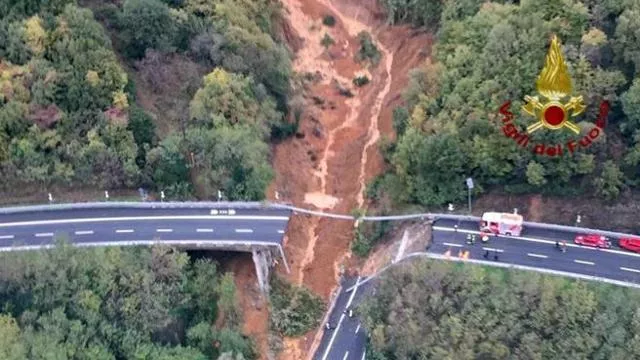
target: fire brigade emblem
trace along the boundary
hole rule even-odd
[[[521,108],[528,114],[538,118],[539,121],[527,127],[527,132],[531,133],[543,127],[553,130],[560,129],[565,127],[577,134],[580,134],[580,128],[574,123],[569,120],[569,117],[574,117],[582,113],[585,109],[585,107],[582,96],[573,97],[569,97],[566,103],[562,103],[572,91],[571,79],[568,73],[566,64],[563,57],[560,42],[555,35],[552,38],[550,47],[545,60],[545,64],[537,79],[536,86],[538,93],[546,98],[547,102],[541,102],[538,96],[525,96],[526,104]]]

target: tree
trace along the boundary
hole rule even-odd
[[[246,126],[238,126],[234,128],[225,126],[215,129],[205,130],[197,128],[191,128],[186,131],[185,145],[186,151],[194,153],[195,169],[198,174],[198,182],[203,186],[206,194],[214,194],[221,189],[230,200],[260,200],[264,199],[266,189],[274,174],[268,162],[269,148],[258,136],[254,130]]]
[[[27,353],[24,345],[21,341],[21,331],[15,319],[8,315],[1,314],[0,317],[0,355],[3,359],[12,360],[17,360],[26,358]]]
[[[634,6],[626,9],[620,14],[615,31],[615,47],[617,51],[621,56],[624,61],[632,63],[634,65],[636,75],[640,67],[640,46],[637,45],[640,43],[640,36],[638,33],[638,29],[640,29],[640,7]]]
[[[410,199],[424,205],[435,205],[457,200],[465,195],[463,170],[467,161],[458,141],[451,135],[445,133],[431,136],[423,134],[412,128],[407,130],[399,142],[392,163],[398,176],[407,189]]]
[[[122,32],[122,39],[125,45],[128,56],[132,58],[139,59],[143,57],[148,48],[156,49],[161,51],[168,50],[173,43],[176,32],[176,26],[174,20],[171,15],[169,7],[165,4],[157,0],[125,0],[123,7],[123,11],[119,21]]]
[[[548,182],[545,178],[545,171],[544,167],[540,164],[534,161],[530,161],[527,167],[526,174],[528,183],[534,186],[538,187],[542,186]]]
[[[640,129],[640,76],[633,81],[631,86],[621,97],[621,101],[624,113],[628,117],[626,121],[621,123],[621,129],[627,134],[634,134],[636,130]]]
[[[596,193],[607,200],[612,200],[617,198],[623,185],[623,174],[615,163],[608,159],[605,163],[599,176],[594,179],[593,184],[596,189]]]
[[[235,126],[249,125],[263,136],[267,135],[270,128],[282,121],[282,114],[276,111],[274,103],[268,97],[258,101],[254,92],[255,86],[251,78],[227,72],[223,69],[217,68],[204,78],[204,86],[197,91],[190,105],[190,115],[196,125],[217,128],[228,125]]]

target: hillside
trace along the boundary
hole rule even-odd
[[[367,359],[394,359],[409,358],[432,359],[574,359],[579,358],[602,359],[626,359],[640,356],[640,339],[637,335],[640,316],[637,307],[628,305],[636,303],[640,294],[636,289],[570,280],[564,278],[527,272],[426,260],[395,268],[381,280],[375,297],[368,298],[358,309],[372,340]]]

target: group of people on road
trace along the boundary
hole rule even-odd
[[[352,310],[349,306],[348,308],[345,308],[344,313],[345,314],[350,318],[354,317],[353,316],[353,308]],[[327,321],[326,325],[325,323],[325,328],[326,330],[330,330],[335,329],[335,326],[331,325],[331,321]]]

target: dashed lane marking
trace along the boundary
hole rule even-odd
[[[549,257],[545,255],[543,255],[532,253],[527,253],[528,256],[532,257],[541,258],[545,258],[545,259]]]
[[[464,245],[453,243],[444,242],[443,245],[457,247],[461,247]]]
[[[488,247],[483,247],[482,249],[486,251],[490,251],[495,252],[502,253],[505,251],[501,249],[497,249]]]
[[[640,273],[640,270],[631,268],[621,267],[620,266],[620,270],[627,271],[631,272]]]
[[[174,230],[172,229],[158,229],[155,231],[160,232],[171,232]]]
[[[36,233],[35,236],[38,237],[52,237],[55,235],[52,233]]]
[[[278,230],[279,235],[280,234],[284,234],[284,230]]]
[[[116,230],[116,233],[132,233],[135,231],[132,229],[120,229]]]
[[[356,335],[357,334],[361,326],[360,325],[359,323],[355,331]]]
[[[338,324],[333,333],[330,339],[324,354],[321,360],[326,360],[331,350],[333,344],[338,333],[345,316],[344,312],[339,319]],[[354,288],[349,298],[345,308],[349,308],[350,305],[354,297],[358,287],[361,278],[362,277],[358,276],[355,283]]]
[[[348,356],[349,352],[350,351],[346,351],[344,356],[343,359],[344,360],[346,360]]]
[[[581,264],[588,265],[594,265],[594,263],[592,262],[581,260],[576,260],[578,259],[574,260],[574,262]]]
[[[90,230],[86,230],[88,231],[75,231],[75,234],[78,235],[89,235],[94,233],[94,231]]]
[[[590,247],[577,245],[572,243],[567,243],[566,246],[569,247],[579,248],[589,250],[606,252],[614,254],[630,256],[635,257],[640,257],[640,253],[636,253],[625,251],[610,249],[603,249],[595,247]],[[514,236],[496,235],[497,237],[502,238],[521,240],[545,244],[555,245],[556,241],[554,240],[548,240],[532,238],[530,237]],[[438,231],[442,231],[453,232],[456,231],[452,228],[443,227],[439,226],[433,226],[432,229]],[[462,233],[475,234],[480,234],[480,231],[458,229],[458,232]]]
[[[13,239],[14,237],[14,235],[2,235],[1,237],[0,235],[0,239]]]
[[[213,232],[213,229],[197,229],[197,232],[202,233],[209,233]]]
[[[235,229],[235,232],[240,233],[253,233],[253,230],[251,229]]]

